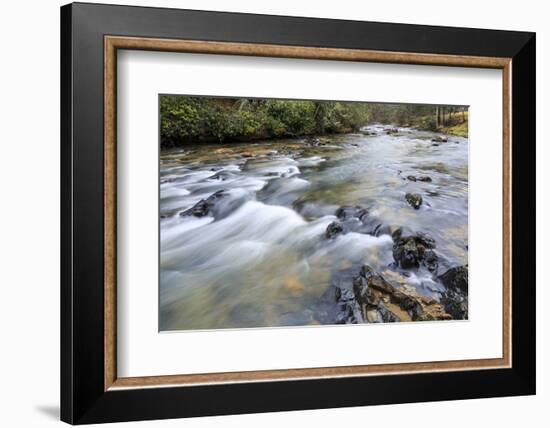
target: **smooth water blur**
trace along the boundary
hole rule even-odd
[[[435,239],[441,262],[439,274],[447,267],[467,263],[468,211],[468,144],[465,138],[448,136],[448,142],[435,144],[431,140],[436,134],[401,127],[398,134],[386,135],[386,126],[378,125],[365,129],[377,135],[349,134],[321,138],[321,143],[307,140],[282,140],[247,144],[203,145],[162,152],[160,174],[160,231],[161,237],[160,272],[160,330],[210,329],[323,324],[334,323],[336,305],[332,286],[337,280],[352,284],[348,273],[366,263],[380,272],[393,284],[437,299],[442,288],[427,271],[404,272],[392,265],[392,238],[388,235],[375,236],[352,232],[330,239],[325,236],[326,226],[336,219],[335,212],[342,205],[361,205],[369,210],[369,220],[393,226],[402,226],[411,231],[428,233]],[[178,215],[219,190],[230,192],[216,204],[213,214],[203,217]],[[424,201],[419,210],[412,209],[404,199],[407,192],[421,193]],[[408,175],[431,177],[431,182],[409,181]]]

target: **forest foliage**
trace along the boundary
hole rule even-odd
[[[160,133],[162,146],[167,147],[184,145],[189,143],[210,142],[245,141],[340,133],[356,132],[369,123],[390,123],[398,125],[414,125],[423,129],[436,130],[440,127],[434,106],[424,105],[388,104],[374,104],[347,102],[230,98],[215,98],[169,95],[161,95],[160,100]]]

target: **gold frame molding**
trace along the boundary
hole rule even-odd
[[[104,41],[104,390],[114,389],[175,386],[188,386],[206,384],[292,380],[316,378],[355,377],[360,376],[505,368],[511,367],[511,276],[512,272],[511,259],[511,185],[512,181],[511,156],[511,58],[448,55],[292,46],[129,37],[105,36]],[[116,356],[116,235],[116,191],[117,187],[116,152],[116,84],[117,49],[272,57],[408,64],[469,67],[501,69],[503,81],[503,288],[503,322],[502,326],[503,342],[502,358],[413,363],[274,370],[121,378],[117,377]]]

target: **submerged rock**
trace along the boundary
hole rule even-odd
[[[424,251],[423,258],[422,262],[427,269],[431,272],[436,272],[438,268],[439,264],[439,260],[437,255],[433,250],[429,249]]]
[[[336,211],[335,215],[341,220],[346,220],[350,219],[355,218],[361,221],[368,215],[368,210],[360,206],[342,206]]]
[[[402,231],[399,229],[391,235],[394,240],[393,249],[393,257],[396,263],[403,269],[418,268],[422,264],[431,272],[436,272],[438,268],[438,257],[434,250],[435,246],[435,241],[429,236],[422,234],[407,236],[402,236]]]
[[[327,227],[326,232],[326,237],[327,239],[331,239],[344,232],[344,228],[342,224],[338,222],[335,221],[330,223]]]
[[[370,233],[372,235],[378,237],[382,235],[389,235],[391,236],[393,234],[397,227],[393,225],[390,225],[382,223],[377,223]]]
[[[415,181],[426,182],[430,182],[432,181],[431,177],[427,176],[419,176],[419,177],[412,175],[407,176],[407,178],[410,181],[417,182]]]
[[[415,209],[419,209],[423,201],[422,197],[420,194],[416,193],[407,193],[405,196],[406,201]]]

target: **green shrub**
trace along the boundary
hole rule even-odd
[[[438,129],[436,121],[434,117],[430,116],[431,117],[426,117],[421,120],[420,128],[425,130],[432,131],[437,131]]]
[[[160,125],[161,143],[163,147],[200,142],[242,141],[267,138],[281,138],[317,134],[354,132],[370,122],[376,122],[418,126],[423,129],[436,130],[435,115],[435,107],[427,105],[389,104],[372,104],[347,102],[227,98],[216,98],[163,95],[160,99]]]

